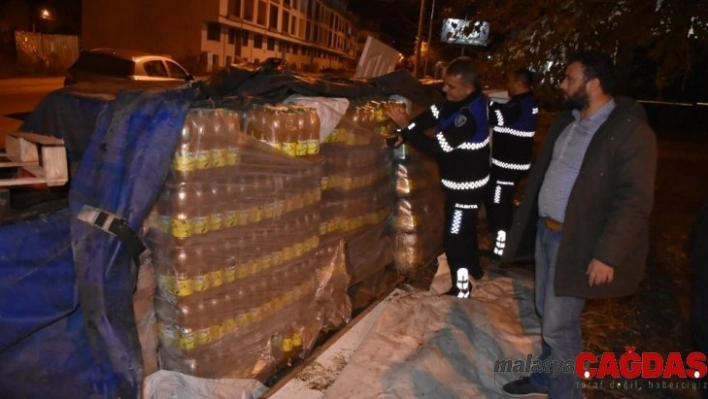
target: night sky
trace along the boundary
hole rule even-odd
[[[389,44],[401,51],[409,54],[413,53],[414,44],[417,33],[420,8],[420,0],[349,0],[349,6],[350,10],[361,14],[363,20],[381,20],[381,32],[390,38],[391,42]],[[426,0],[426,10],[424,18],[424,25],[423,34],[427,35],[427,26],[429,20],[430,6],[433,0]]]

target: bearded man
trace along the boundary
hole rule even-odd
[[[531,171],[522,203],[514,218],[502,260],[511,261],[535,256],[535,305],[541,320],[542,346],[541,359],[573,361],[582,350],[582,341],[580,316],[587,299],[626,296],[635,292],[644,273],[649,243],[649,218],[653,203],[657,156],[656,136],[646,122],[646,114],[639,104],[630,99],[612,96],[615,85],[613,62],[607,54],[592,50],[579,52],[570,57],[561,86],[570,108],[558,117],[551,126],[540,153]],[[582,398],[581,384],[575,372],[554,374],[536,373],[507,384],[502,388],[510,396],[523,396],[536,393],[548,393],[549,397],[567,399]]]

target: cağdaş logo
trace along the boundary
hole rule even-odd
[[[576,358],[575,365],[576,374],[582,378],[603,378],[608,375],[614,378],[624,378],[631,379],[641,377],[646,379],[678,377],[682,379],[691,378],[699,379],[705,376],[708,371],[706,364],[706,354],[699,352],[692,352],[686,355],[685,359],[680,352],[669,352],[665,359],[662,354],[655,352],[647,352],[639,353],[635,352],[636,347],[625,347],[625,351],[617,360],[617,355],[612,352],[605,352],[600,357],[590,352],[583,352]]]

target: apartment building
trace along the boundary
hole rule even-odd
[[[160,0],[145,2],[118,0],[91,0],[83,3],[82,42],[84,48],[106,47],[125,48],[160,54],[167,54],[181,62],[195,73],[212,71],[237,62],[259,63],[270,57],[282,58],[297,70],[315,71],[326,68],[352,68],[356,61],[356,18],[347,11],[347,0],[183,0],[179,2]]]

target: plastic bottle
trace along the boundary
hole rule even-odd
[[[307,126],[308,136],[307,155],[314,155],[319,154],[320,150],[320,119],[318,114],[316,108],[312,107],[307,110],[307,121],[305,125]]]
[[[265,104],[258,107],[258,114],[257,114],[259,130],[260,134],[259,139],[262,143],[266,144],[271,145],[270,134],[270,129],[269,125],[271,121],[271,113],[272,107]]]
[[[220,180],[222,185],[221,209],[223,219],[222,226],[225,229],[232,229],[238,226],[238,198],[237,200],[238,191],[237,182],[235,174],[228,174]]]
[[[298,125],[297,116],[295,112],[292,108],[288,108],[285,114],[283,126],[284,130],[283,137],[283,151],[289,155],[294,156],[298,156]]]
[[[309,119],[307,111],[304,107],[297,107],[295,112],[297,137],[296,152],[296,156],[301,157],[306,156],[308,152],[309,124]]]
[[[260,122],[259,117],[260,113],[258,104],[252,103],[247,111],[246,134],[247,134],[257,139],[260,139]]]
[[[176,278],[176,296],[182,298],[188,297],[194,294],[195,290],[194,285],[194,275],[196,275],[201,267],[203,260],[202,247],[198,245],[188,245],[184,246],[176,246],[173,250],[173,257],[172,261]]]
[[[266,110],[267,123],[266,125],[268,133],[266,139],[269,145],[270,145],[274,148],[282,151],[282,144],[283,116],[281,110],[269,106]]]
[[[249,212],[250,204],[249,197],[251,188],[250,187],[250,179],[243,175],[238,178],[237,191],[236,201],[237,213],[237,223],[238,227],[246,227],[249,223]]]
[[[227,128],[225,120],[225,116],[227,111],[222,108],[215,109],[205,113],[206,122],[211,125],[211,129],[207,131],[212,135],[211,140],[212,145],[211,150],[211,167],[215,169],[219,175],[221,172],[221,168],[225,167],[227,163]]]
[[[197,150],[196,153],[196,169],[201,170],[206,170],[211,168],[212,158],[211,160],[213,145],[212,141],[213,135],[206,113],[206,110],[202,109],[197,109],[193,111],[192,110],[194,122],[196,129]]]
[[[224,139],[226,147],[225,161],[226,167],[232,167],[240,163],[239,135],[241,134],[240,125],[240,118],[238,113],[234,111],[229,111],[223,113],[223,125],[225,126],[224,133]],[[226,173],[232,173],[231,171]]]
[[[180,303],[178,307],[177,327],[178,335],[179,349],[183,351],[192,351],[197,345],[197,332],[199,319],[196,303],[192,302],[186,301]]]
[[[180,140],[174,156],[172,165],[177,181],[185,181],[189,179],[196,168],[196,161],[198,145],[197,129],[195,125],[195,120],[192,112],[188,112],[186,119],[181,131]]]
[[[225,177],[223,178],[216,178],[208,182],[205,182],[204,189],[205,187],[205,193],[204,198],[206,200],[204,204],[208,210],[209,215],[208,224],[208,231],[218,231],[222,229],[224,222],[224,214],[223,191],[225,188]]]
[[[263,219],[263,208],[264,204],[262,199],[262,195],[264,183],[262,176],[255,176],[250,179],[249,185],[247,188],[247,193],[249,200],[249,213],[248,220],[249,224],[255,224],[261,222]]]
[[[203,234],[207,232],[208,225],[207,220],[208,212],[202,206],[204,199],[201,183],[179,183],[171,190],[171,218],[170,229],[172,236],[178,239],[186,239],[195,235]]]

